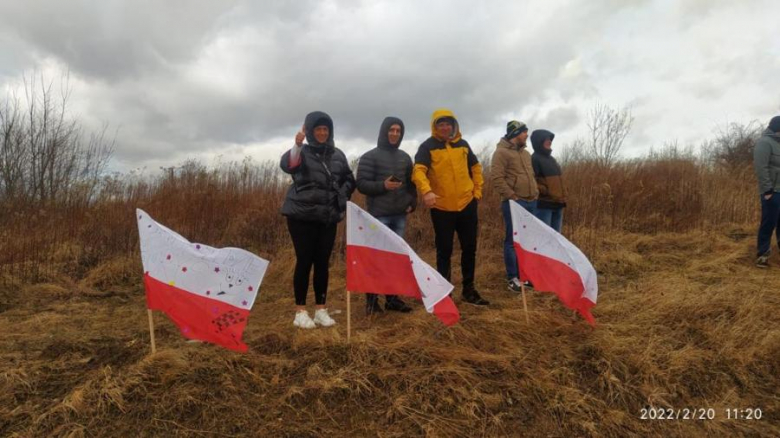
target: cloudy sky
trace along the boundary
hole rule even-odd
[[[450,107],[459,118],[464,136],[477,150],[496,142],[510,118],[556,132],[559,146],[586,134],[587,111],[597,102],[632,108],[636,121],[623,152],[634,156],[672,140],[697,145],[720,127],[732,122],[765,121],[780,112],[780,16],[775,0],[657,0],[405,1],[242,1],[0,0],[0,89],[5,96],[19,89],[23,77],[36,72],[54,80],[69,71],[72,94],[70,113],[91,131],[107,123],[118,130],[114,170],[174,165],[186,159],[275,159],[290,145],[307,112],[323,109],[334,117],[337,146],[355,156],[375,145],[379,124],[386,114],[400,116],[408,126],[403,148],[411,153],[429,134],[429,114],[438,107]]]

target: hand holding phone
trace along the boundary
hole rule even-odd
[[[384,182],[384,186],[386,190],[395,190],[401,187],[402,183],[398,178],[393,175],[389,176]]]

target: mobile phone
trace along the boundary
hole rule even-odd
[[[403,182],[394,175],[391,175],[389,178],[390,181],[393,182]]]

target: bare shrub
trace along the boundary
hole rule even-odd
[[[587,125],[589,130],[588,145],[591,153],[601,166],[609,168],[617,159],[625,139],[630,132],[634,119],[629,108],[624,107],[617,110],[604,104],[596,104],[589,113]]]

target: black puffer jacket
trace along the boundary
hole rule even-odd
[[[332,119],[326,113],[317,111],[307,115],[304,123],[307,142],[301,148],[301,163],[294,168],[289,168],[290,150],[283,154],[280,165],[282,170],[292,176],[293,183],[288,191],[281,210],[282,215],[300,220],[327,223],[336,223],[343,219],[346,209],[346,204],[355,188],[355,180],[344,153],[335,147],[333,139],[333,126]],[[323,124],[329,127],[329,137],[325,144],[317,143],[313,133],[314,126]]]
[[[357,175],[357,187],[359,191],[367,196],[367,208],[369,213],[376,217],[405,214],[408,207],[416,208],[417,200],[416,188],[411,180],[412,170],[412,161],[410,156],[405,152],[399,149],[404,133],[404,123],[396,117],[386,117],[381,125],[378,138],[377,147],[365,153],[359,160]],[[396,145],[389,144],[388,131],[395,123],[401,126],[401,137]],[[384,186],[384,181],[392,174],[404,184],[396,190],[387,190]]]

